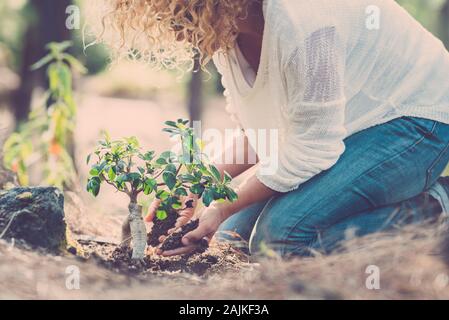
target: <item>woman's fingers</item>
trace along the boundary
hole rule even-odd
[[[164,251],[159,250],[158,253],[159,254],[166,257],[180,255],[190,253],[196,250],[201,244],[201,240],[207,241],[209,243],[211,240],[211,236],[206,236],[204,237],[203,237],[198,241],[185,246],[174,250]]]
[[[144,220],[146,220],[144,221],[148,223],[152,222],[155,216],[155,213],[151,211],[149,211],[147,215]]]
[[[167,257],[185,254],[193,252],[197,247],[196,245],[189,245],[191,246],[187,246],[172,250],[161,252],[161,255],[165,257]]]
[[[175,229],[181,227],[186,224],[191,220],[191,217],[184,216],[180,216],[177,220],[175,227]]]
[[[167,251],[163,251],[159,249],[157,253],[163,256],[167,257],[186,254],[190,253],[197,249],[201,244],[201,240],[205,241],[210,242],[210,241],[214,233],[210,233],[209,228],[200,226],[202,225],[200,224],[199,228],[187,234],[182,240],[183,247],[172,250]]]
[[[179,212],[179,217],[177,220],[175,227],[178,228],[184,225],[190,221],[194,215],[197,204],[198,198],[196,195],[190,195],[183,198],[183,205],[186,209],[183,210]]]
[[[149,223],[152,222],[160,205],[161,201],[162,200],[156,199],[151,203],[151,204],[148,210],[147,216],[145,218],[145,222]]]
[[[210,229],[209,226],[200,223],[199,227],[196,229],[188,233],[183,237],[182,242],[185,246],[195,245],[196,244],[203,239],[205,239],[210,242],[211,237],[211,233],[213,236],[213,230]]]

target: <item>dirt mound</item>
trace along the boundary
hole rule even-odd
[[[112,244],[100,243],[93,241],[78,241],[82,249],[82,254],[86,260],[93,259],[102,266],[128,276],[142,276],[152,274],[166,274],[183,272],[204,277],[213,274],[239,270],[241,264],[247,262],[247,258],[242,254],[234,250],[228,245],[223,245],[215,244],[207,251],[188,255],[173,257],[164,257],[154,254],[148,254],[142,262],[137,262],[131,259],[132,251],[129,247],[122,247]]]

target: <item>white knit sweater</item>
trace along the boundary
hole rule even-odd
[[[265,27],[260,65],[255,81],[247,80],[234,50],[230,54],[218,53],[213,59],[221,75],[228,103],[227,109],[244,129],[277,129],[279,133],[279,144],[276,153],[261,159],[257,175],[260,181],[271,189],[281,192],[291,191],[319,173],[332,167],[345,150],[344,139],[357,132],[402,116],[411,116],[431,119],[449,124],[449,55],[442,43],[426,30],[393,0],[264,0]],[[276,170],[269,173],[262,168],[274,163]],[[250,139],[251,146],[258,150],[256,139]],[[376,16],[379,12],[380,28],[376,28]]]

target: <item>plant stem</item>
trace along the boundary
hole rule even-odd
[[[133,247],[132,259],[138,260],[142,260],[145,256],[145,251],[147,242],[146,235],[146,230],[145,225],[143,221],[142,214],[142,207],[137,204],[137,195],[133,194],[129,206],[129,214],[128,218],[130,229],[132,239]]]

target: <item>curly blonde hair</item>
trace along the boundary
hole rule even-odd
[[[235,41],[238,34],[237,19],[243,19],[247,14],[247,9],[250,2],[256,0],[99,0],[102,4],[100,11],[102,15],[101,24],[97,30],[97,40],[107,44],[118,57],[125,57],[144,61],[156,67],[175,68],[190,69],[194,67],[195,58],[199,59],[199,66],[203,69],[217,51],[222,50],[226,52],[235,45]],[[98,13],[98,0],[97,0],[96,9]]]

